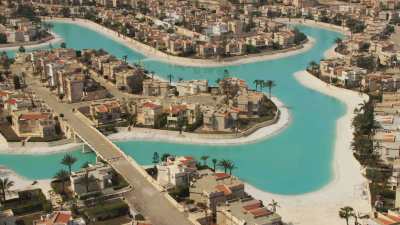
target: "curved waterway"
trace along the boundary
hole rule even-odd
[[[180,77],[184,79],[208,79],[212,84],[218,78],[222,76],[224,69],[228,70],[232,76],[237,76],[247,81],[250,86],[254,86],[253,81],[257,79],[273,80],[278,84],[273,90],[273,94],[286,104],[290,109],[292,121],[288,128],[273,137],[251,144],[224,146],[198,145],[179,144],[144,141],[127,141],[115,143],[125,152],[133,157],[142,165],[151,164],[152,155],[156,150],[159,154],[168,153],[179,155],[191,155],[197,157],[205,155],[218,159],[229,159],[235,162],[237,168],[232,172],[243,180],[264,191],[288,195],[301,194],[317,190],[328,184],[333,177],[333,153],[335,138],[335,127],[337,119],[345,113],[345,105],[333,98],[308,89],[298,83],[292,75],[297,71],[304,70],[310,61],[319,61],[323,56],[324,52],[332,46],[335,39],[342,36],[338,33],[318,28],[298,26],[301,31],[314,38],[316,42],[312,49],[304,53],[280,59],[226,67],[208,68],[183,67],[169,64],[150,59],[99,33],[77,25],[64,23],[54,23],[53,31],[62,37],[69,47],[78,49],[89,48],[102,48],[119,57],[127,55],[130,62],[137,62],[140,58],[147,69],[163,77],[173,74],[176,79]],[[33,156],[29,155],[0,155],[0,165],[4,165],[14,170],[23,176],[35,179],[51,177],[61,167],[59,163],[62,154]],[[83,155],[78,151],[73,153],[81,158],[80,162],[94,159],[94,155]]]

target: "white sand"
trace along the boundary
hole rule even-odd
[[[344,58],[344,55],[341,54],[335,51],[335,49],[337,46],[337,44],[334,44],[333,46],[324,52],[324,58],[328,59],[333,58]]]
[[[4,51],[17,50],[22,46],[24,46],[25,49],[34,49],[44,47],[46,47],[51,44],[56,44],[62,42],[63,39],[58,35],[56,33],[50,32],[53,37],[55,37],[50,40],[39,44],[27,45],[26,45],[23,43],[19,46],[11,47],[5,47],[1,48],[0,46],[0,51]]]
[[[329,30],[337,32],[342,33],[345,35],[349,35],[350,33],[347,27],[343,27],[331,24],[320,22],[319,22],[312,20],[295,19],[291,19],[290,21],[290,23],[288,18],[278,18],[274,21],[290,24],[295,24],[304,25],[312,27],[320,28]]]
[[[273,199],[279,202],[282,207],[277,210],[283,217],[285,222],[304,225],[319,225],[323,224],[336,225],[343,225],[344,221],[338,217],[338,211],[341,207],[350,206],[359,212],[368,214],[371,210],[369,202],[369,191],[366,178],[361,175],[361,167],[357,160],[353,157],[351,147],[353,129],[351,125],[354,110],[359,104],[368,99],[368,95],[362,95],[353,91],[330,86],[306,72],[302,71],[295,74],[296,79],[303,85],[311,89],[333,97],[345,103],[347,108],[345,115],[338,119],[336,127],[336,144],[335,142],[333,165],[334,179],[327,185],[318,191],[302,195],[288,196],[279,195],[263,192],[249,185],[245,186],[247,191],[257,198],[261,199],[268,203]]]
[[[303,53],[308,51],[314,46],[315,42],[314,38],[308,37],[309,41],[303,45],[303,47],[296,50],[290,50],[286,52],[274,53],[263,55],[251,56],[234,59],[230,61],[224,61],[218,62],[214,60],[200,59],[194,59],[182,57],[172,56],[139,42],[132,39],[123,37],[122,35],[120,36],[114,31],[88,20],[79,19],[71,20],[73,19],[57,18],[45,19],[51,21],[59,22],[70,23],[88,28],[94,31],[102,34],[112,39],[121,43],[130,48],[143,54],[149,58],[175,65],[197,67],[220,67],[233,65],[237,65],[256,62],[261,61],[273,60]]]
[[[3,167],[0,166],[0,178],[7,178],[12,181],[14,182],[14,186],[9,190],[8,197],[12,196],[18,191],[20,191],[30,189],[36,189],[38,188],[42,189],[43,193],[47,196],[49,190],[51,190],[51,188],[50,184],[51,180],[50,179],[42,180],[37,180],[37,184],[33,185],[32,186],[33,181],[26,178],[22,177],[11,170],[7,168]]]
[[[125,130],[109,136],[109,139],[114,141],[133,140],[161,141],[165,142],[176,143],[201,144],[220,145],[227,145],[251,143],[259,141],[277,134],[289,125],[291,119],[289,111],[283,103],[273,96],[271,99],[278,108],[281,114],[278,121],[272,125],[260,128],[248,136],[227,138],[222,137],[218,138],[218,135],[204,135],[184,132],[181,134],[177,131],[160,130],[141,128],[134,128],[130,131]]]
[[[37,145],[31,146],[30,147],[28,143],[28,146],[20,147],[11,147],[9,146],[5,148],[0,148],[0,154],[33,154],[37,155],[46,154],[58,153],[74,151],[80,148],[82,148],[82,143],[71,143],[53,146],[49,146],[45,143],[37,143]]]

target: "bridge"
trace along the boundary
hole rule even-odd
[[[44,87],[32,78],[27,75],[26,81],[29,87],[50,107],[58,114],[63,114],[70,127],[75,131],[76,135],[86,143],[101,158],[112,166],[118,173],[124,177],[129,184],[133,187],[133,191],[129,192],[126,196],[128,204],[149,218],[153,224],[160,225],[192,225],[185,213],[180,210],[170,196],[147,174],[145,170],[132,159],[123,152],[113,143],[93,126],[91,124],[89,119],[74,110],[73,105],[60,102],[55,95],[52,95],[49,90]]]

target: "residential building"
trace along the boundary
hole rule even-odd
[[[171,188],[176,186],[183,187],[188,187],[191,179],[195,174],[197,170],[196,164],[196,160],[193,159],[193,157],[183,156],[185,157],[179,157],[169,156],[165,162],[162,162],[157,165],[157,182],[161,185],[167,188]]]
[[[139,107],[137,117],[137,123],[141,125],[146,126],[156,127],[159,125],[160,121],[159,121],[163,113],[162,106],[154,102],[145,102],[140,106]]]
[[[112,180],[115,173],[113,169],[108,165],[104,163],[96,163],[80,170],[72,173],[70,177],[71,186],[71,190],[78,196],[91,192],[102,191],[107,188],[112,187]]]
[[[224,173],[215,173],[209,170],[203,170],[199,172],[199,176],[195,179],[194,183],[190,187],[190,199],[192,199],[196,202],[205,203],[214,214],[216,214],[217,208],[218,205],[230,200],[244,198],[245,196],[244,183],[239,180],[235,177]]]
[[[180,81],[176,83],[176,87],[177,91],[179,94],[179,96],[194,95],[201,93],[205,93],[208,92],[208,80],[190,80],[186,81]]]
[[[226,224],[239,225],[245,224],[258,225],[281,225],[282,223],[281,216],[267,208],[261,201],[251,198],[241,200],[237,199],[225,202],[225,203],[217,207],[217,224],[220,225]]]
[[[160,96],[164,97],[168,95],[169,85],[169,83],[164,81],[153,79],[147,79],[143,81],[143,95],[146,96]]]
[[[46,139],[50,139],[55,138],[60,136],[62,131],[57,131],[58,121],[56,121],[51,113],[36,112],[18,111],[14,111],[11,113],[12,121],[12,128],[17,135],[17,136],[26,138],[33,137],[37,137]]]

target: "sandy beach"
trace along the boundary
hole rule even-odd
[[[21,46],[24,46],[25,49],[34,49],[39,48],[46,47],[50,44],[56,44],[62,42],[63,39],[58,35],[56,33],[50,32],[53,36],[54,38],[48,41],[38,44],[29,45],[25,45],[22,43],[21,42]],[[7,51],[18,50],[20,46],[17,46],[13,47],[5,47],[1,48],[0,46],[0,51]]]
[[[334,157],[332,166],[334,177],[330,183],[318,191],[301,195],[287,196],[268,193],[259,190],[247,184],[246,190],[254,196],[267,202],[274,198],[282,206],[277,210],[283,217],[285,222],[290,224],[313,225],[329,224],[330,225],[340,225],[345,224],[343,220],[339,218],[338,211],[341,207],[350,206],[360,213],[369,213],[371,210],[369,202],[369,192],[366,178],[361,175],[361,167],[357,160],[352,156],[351,146],[353,129],[351,125],[354,109],[360,104],[369,97],[353,91],[330,86],[306,72],[302,71],[295,74],[295,78],[303,85],[308,88],[322,93],[335,98],[346,104],[347,109],[345,114],[338,119],[336,127],[336,142],[334,148]]]
[[[341,54],[335,51],[335,50],[337,46],[337,44],[334,44],[333,46],[324,52],[324,57],[325,59],[336,58],[343,58],[345,57]]]
[[[37,180],[35,185],[32,185],[34,181],[20,176],[13,171],[5,167],[0,166],[0,178],[7,178],[10,180],[14,182],[14,184],[10,190],[9,190],[11,195],[15,194],[17,191],[40,188],[45,195],[47,195],[49,190],[51,190],[51,188],[50,184],[51,180],[49,179],[41,180]]]
[[[0,154],[19,154],[23,155],[24,154],[33,155],[50,154],[68,152],[83,148],[81,143],[68,143],[70,144],[66,144],[54,146],[41,145],[39,144],[35,146],[15,147],[11,147],[9,146],[5,148],[4,147],[0,148]]]
[[[347,27],[343,27],[331,24],[321,22],[313,21],[315,20],[294,19],[290,19],[290,22],[288,18],[276,18],[275,21],[284,23],[296,25],[296,24],[300,25],[304,25],[312,27],[320,28],[337,32],[341,33],[345,35],[350,35],[350,32],[349,32]]]
[[[218,62],[214,60],[200,59],[194,59],[169,55],[144,44],[129,38],[119,35],[114,31],[104,27],[91,21],[82,19],[74,19],[76,20],[61,18],[46,18],[47,21],[70,23],[88,28],[94,31],[102,34],[112,39],[121,43],[135,51],[139,52],[144,55],[151,59],[153,59],[171,64],[190,67],[220,67],[258,62],[261,61],[273,60],[287,57],[303,53],[308,51],[314,46],[315,42],[314,38],[307,37],[310,39],[302,46],[304,47],[294,50],[290,50],[286,52],[274,53],[262,55],[244,57],[237,59],[229,61],[230,60],[222,61]]]
[[[218,135],[206,135],[190,133],[185,132],[181,134],[177,131],[160,130],[141,128],[133,128],[131,131],[123,130],[107,137],[113,141],[141,140],[152,141],[160,141],[174,143],[202,144],[217,145],[228,145],[252,143],[276,135],[289,125],[291,120],[289,111],[285,105],[275,97],[272,97],[272,101],[276,104],[280,112],[280,116],[277,122],[271,125],[259,129],[247,136],[227,138],[221,137],[219,139]]]

